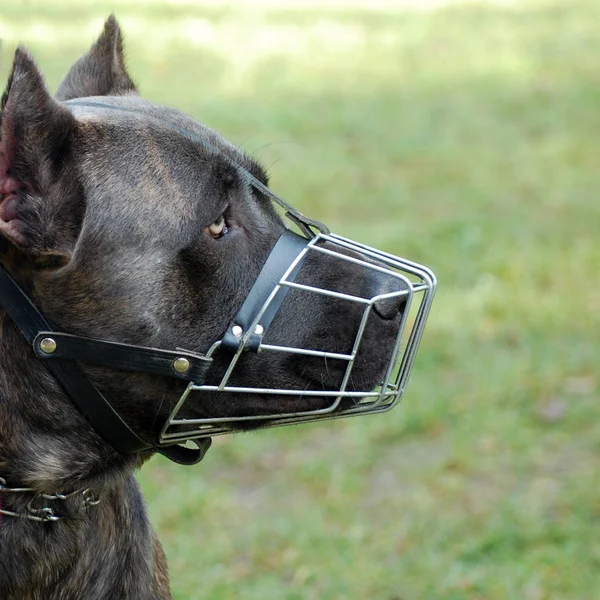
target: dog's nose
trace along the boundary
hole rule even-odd
[[[378,300],[373,304],[373,308],[379,317],[386,320],[392,320],[399,314],[403,313],[406,307],[408,295],[405,293],[400,294]],[[387,277],[385,282],[381,285],[377,291],[377,295],[382,295],[397,292],[405,292],[407,289],[406,283]]]

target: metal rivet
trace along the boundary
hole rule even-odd
[[[259,336],[263,335],[264,333],[264,328],[262,325],[258,324],[257,324],[254,330],[254,333]]]
[[[241,337],[243,333],[243,331],[242,327],[238,325],[234,325],[232,328],[232,334],[236,337]]]
[[[180,357],[180,358],[175,359],[173,363],[173,367],[175,371],[182,374],[187,372],[190,367],[190,363],[188,359]]]
[[[46,354],[51,354],[55,352],[57,345],[54,339],[50,338],[43,338],[40,343],[39,346],[42,352]]]

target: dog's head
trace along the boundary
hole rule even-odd
[[[0,259],[22,285],[55,328],[78,335],[166,349],[184,348],[203,353],[219,340],[246,297],[284,226],[269,198],[248,183],[244,170],[267,185],[267,175],[260,165],[216,133],[181,112],[141,99],[124,67],[121,38],[116,21],[110,17],[98,42],[72,67],[54,98],[48,93],[36,65],[24,50],[18,50],[2,101],[0,155]],[[295,290],[289,294],[265,338],[269,344],[350,353],[363,313],[362,306],[342,305],[327,296],[307,296]],[[128,422],[144,435],[154,436],[182,391],[181,382],[144,375],[86,367],[91,378]],[[320,357],[268,353],[242,355],[231,383],[241,386],[289,389],[337,389],[347,365]],[[378,304],[370,317],[349,385],[368,390],[380,383],[399,324],[400,301]],[[185,409],[190,416],[220,417],[282,413],[323,408],[331,401],[323,397],[252,394],[244,396],[205,393]],[[326,256],[306,258],[297,281],[347,294],[373,296],[390,285],[381,274],[365,274],[350,261],[328,264]],[[217,351],[209,378],[217,382],[229,360]],[[76,99],[94,97],[84,104]]]

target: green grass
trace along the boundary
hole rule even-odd
[[[440,281],[439,291],[404,404],[387,415],[218,439],[202,466],[186,469],[156,458],[140,475],[154,521],[168,553],[175,599],[575,600],[600,598],[600,430],[599,407],[600,270],[600,150],[599,3],[595,0],[561,0],[460,4],[429,11],[388,6],[377,10],[318,8],[307,10],[242,5],[202,7],[200,3],[24,1],[4,0],[0,9],[3,75],[7,74],[11,51],[20,38],[36,55],[52,87],[100,29],[103,16],[114,9],[125,28],[130,69],[147,97],[187,110],[257,156],[270,168],[274,190],[338,232],[432,266]]]

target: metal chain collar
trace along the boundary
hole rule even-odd
[[[68,517],[55,514],[54,509],[48,505],[40,507],[36,506],[38,500],[47,501],[64,501],[75,496],[80,495],[82,499],[82,510],[86,511],[89,507],[98,505],[100,500],[91,489],[87,488],[77,490],[73,492],[66,494],[59,493],[49,494],[38,493],[32,488],[21,487],[17,488],[10,488],[6,486],[6,482],[4,478],[0,477],[0,501],[3,494],[7,493],[14,494],[34,494],[30,501],[27,503],[25,512],[15,512],[4,509],[0,502],[0,515],[4,515],[12,517],[21,518],[38,522],[54,522]]]

